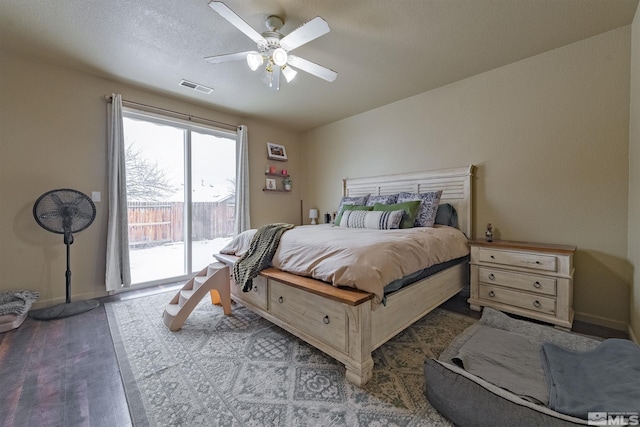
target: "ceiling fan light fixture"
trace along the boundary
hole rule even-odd
[[[277,65],[282,67],[282,66],[286,65],[287,61],[287,53],[283,48],[279,47],[280,48],[277,48],[273,51],[272,56],[273,62]]]
[[[297,75],[297,71],[285,65],[286,66],[283,66],[281,70],[287,82],[291,82],[295,77]]]
[[[255,71],[263,64],[264,60],[263,56],[259,53],[255,52],[250,52],[252,53],[247,54],[247,63],[251,70]]]

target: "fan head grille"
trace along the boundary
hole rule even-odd
[[[66,235],[84,230],[95,220],[96,210],[94,203],[87,195],[76,190],[68,189],[55,189],[47,192],[40,196],[36,201],[33,208],[33,214],[36,221],[39,225],[48,231],[55,233]]]

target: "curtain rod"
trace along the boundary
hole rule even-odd
[[[122,103],[129,106],[133,106],[144,107],[142,108],[158,111],[171,114],[179,118],[185,118],[189,121],[201,121],[207,123],[212,123],[221,126],[227,127],[236,130],[240,128],[240,126],[217,121],[205,118],[194,116],[188,114],[177,112],[170,110],[141,103],[133,101],[122,99]],[[113,101],[111,95],[105,95],[105,99],[109,102]]]

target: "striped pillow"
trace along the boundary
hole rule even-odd
[[[385,229],[399,229],[404,213],[403,209],[397,211],[345,211],[338,226],[348,228]]]

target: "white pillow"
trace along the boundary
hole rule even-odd
[[[387,229],[398,229],[402,220],[404,212],[402,209],[397,211],[345,211],[342,216],[339,226],[348,228]]]

